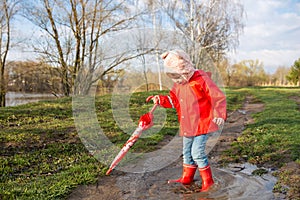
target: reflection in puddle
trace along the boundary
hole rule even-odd
[[[244,174],[243,170],[239,172],[233,172],[228,169],[214,169],[214,174],[216,182],[213,188],[209,191],[205,193],[183,194],[183,199],[187,200],[190,199],[204,200],[205,199],[254,199],[258,200],[259,199],[263,200],[275,198],[272,192],[273,187],[276,182],[276,178],[269,174],[269,173],[262,176],[254,176],[249,173],[252,170],[246,167]]]

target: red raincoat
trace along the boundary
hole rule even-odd
[[[226,98],[224,94],[216,85],[211,79],[206,72],[197,69],[194,73],[187,84],[178,84],[174,83],[173,87],[170,92],[170,96],[160,96],[160,105],[166,108],[175,108],[178,115],[178,119],[180,123],[180,136],[190,137],[217,131],[219,129],[217,125],[211,121],[216,117],[226,120]]]

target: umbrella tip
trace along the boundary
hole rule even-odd
[[[112,169],[109,169],[106,173],[106,175],[109,175],[111,173]]]

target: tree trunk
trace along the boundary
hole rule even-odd
[[[6,105],[6,100],[5,99],[6,93],[5,89],[1,83],[0,94],[0,107],[5,107]]]
[[[5,100],[6,92],[5,88],[4,73],[4,66],[2,62],[1,61],[0,81],[0,107],[5,107]]]
[[[5,70],[6,60],[8,53],[10,45],[10,21],[14,13],[13,9],[10,9],[7,1],[6,0],[2,2],[3,4],[3,8],[5,16],[1,19],[1,23],[7,24],[6,25],[6,27],[4,31],[1,26],[1,36],[0,40],[1,46],[0,44],[1,52],[1,61],[0,65],[1,69],[0,80],[0,107],[5,107],[6,101],[5,103],[6,89],[6,83],[4,73],[5,75]],[[2,42],[4,47],[2,50]]]

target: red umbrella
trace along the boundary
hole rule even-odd
[[[131,136],[124,145],[120,151],[111,164],[109,169],[106,173],[106,175],[109,175],[112,171],[122,159],[126,154],[129,150],[135,143],[138,139],[144,130],[148,129],[149,128],[153,125],[153,113],[156,108],[159,105],[155,103],[150,112],[147,113],[140,117],[139,123],[138,126]]]

